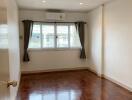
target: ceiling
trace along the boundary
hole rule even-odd
[[[87,11],[92,9],[106,2],[110,1],[112,0],[17,0],[19,8],[28,9],[41,9],[39,10],[47,9],[56,9],[70,11]]]

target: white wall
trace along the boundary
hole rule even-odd
[[[87,14],[88,18],[87,16],[88,30],[89,35],[88,38],[88,43],[89,41],[88,47],[89,53],[90,67],[89,65],[90,70],[91,70],[98,73],[98,75],[101,75],[102,71],[102,67],[101,69],[102,63],[102,6],[97,9],[95,9],[91,11]]]
[[[9,60],[8,51],[9,50],[0,48],[0,81],[5,81],[9,80]],[[7,24],[7,15],[6,4],[6,0],[0,0],[0,25]],[[9,89],[8,89],[6,84],[2,84],[2,86],[0,83],[0,100],[10,100],[9,93]],[[2,32],[3,31],[0,31],[0,35]],[[1,39],[0,41],[1,43]]]
[[[8,23],[8,27],[9,31],[8,29],[9,35],[8,33],[9,39],[8,37],[9,45],[9,64],[10,76],[10,80],[12,81],[14,80],[18,82],[18,84],[19,86],[20,76],[20,63],[19,48],[19,31],[18,26],[19,28],[18,19],[18,10],[17,5],[15,0],[8,0],[7,5],[7,9]],[[11,99],[9,100],[15,100],[15,98],[17,94],[18,86],[17,87],[15,88],[11,87],[10,91],[11,97]]]
[[[8,50],[4,50],[0,49],[0,81],[5,81],[9,80],[9,61]],[[2,84],[4,85],[0,85],[0,100],[10,100],[9,95],[9,88],[8,90],[7,85]]]
[[[132,24],[132,12],[131,14],[132,6],[132,0],[115,0],[104,5],[104,16],[102,16],[104,23],[102,29],[102,37],[100,37],[100,31],[95,31],[98,30],[99,30],[100,26],[99,22],[102,20],[97,17],[98,16],[101,14],[101,11],[99,15],[99,9],[101,8],[98,8],[88,13],[88,18],[90,18],[89,21],[90,19],[92,23],[93,24],[89,23],[90,38],[91,36],[95,36],[88,42],[92,45],[90,46],[91,48],[93,53],[91,53],[93,57],[91,57],[92,61],[98,61],[101,59],[103,60],[102,66],[98,66],[95,62],[92,64],[97,66],[92,68],[98,73],[97,67],[102,67],[103,71],[102,74],[107,78],[132,91],[132,60],[131,62],[132,56],[132,52],[131,54],[132,48],[132,44],[131,46],[132,38],[132,32],[131,28]],[[101,46],[96,44],[100,44],[101,40],[103,40],[102,42],[102,46],[103,48],[100,50],[104,53],[102,53],[102,57],[100,59],[99,57],[100,53],[98,49],[101,48]],[[92,18],[89,16],[93,16]]]
[[[5,79],[3,80],[8,80],[9,76],[9,64],[8,51],[9,50],[0,48],[0,80]],[[7,24],[7,12],[6,7],[5,0],[0,1],[4,3],[2,4],[5,5],[5,8],[4,8],[0,6],[0,25]]]
[[[6,79],[7,78],[8,81],[8,76],[10,75],[8,74],[9,73],[9,57],[8,57],[8,50],[2,50],[2,49],[0,49],[0,76],[2,76],[2,77],[0,77],[0,80],[4,79],[5,78]],[[3,78],[3,77],[5,77]]]
[[[22,70],[23,72],[28,71],[36,71],[53,70],[59,70],[63,69],[78,68],[87,67],[88,65],[88,61],[81,60],[79,57],[80,51],[79,49],[59,51],[49,50],[51,51],[45,50],[37,50],[39,51],[32,50],[29,52],[31,61],[28,63],[24,63],[22,62],[23,52],[23,39],[21,41],[21,62]],[[45,21],[45,14],[47,14],[43,11],[31,10],[22,10],[21,8],[20,13],[20,34],[23,38],[23,28],[22,20],[31,19],[29,20],[40,21]],[[86,20],[85,13],[66,13],[66,20],[64,21],[84,21]],[[87,41],[86,44],[87,46]]]
[[[131,62],[132,56],[132,44],[131,46],[132,40],[132,12],[131,14],[132,8],[132,0],[115,0],[115,1],[105,5],[104,12],[105,21],[105,25],[104,46],[104,51],[105,49],[104,56],[104,74],[109,77],[131,88],[132,91],[132,60]]]
[[[6,8],[1,8],[0,6],[0,24],[7,24],[7,13]]]

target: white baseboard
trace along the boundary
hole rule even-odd
[[[96,74],[97,76],[101,77],[103,76],[96,71],[90,68],[87,68],[88,70]]]
[[[120,86],[130,91],[131,92],[132,92],[132,88],[131,88],[127,86],[122,83],[118,82],[120,81],[115,80],[112,78],[102,74],[100,74],[96,71],[90,68],[88,68],[88,70],[96,74],[97,76],[102,77]]]
[[[88,68],[88,70],[94,73],[98,76],[98,73],[94,70],[90,68]]]
[[[88,68],[88,70],[96,74],[97,76],[102,77],[120,86],[130,91],[131,92],[132,92],[132,88],[131,88],[127,86],[122,83],[118,82],[120,81],[115,80],[112,78],[103,74],[100,74],[96,71],[90,68]]]
[[[113,79],[114,78],[108,77],[110,76],[103,75],[104,78],[109,80],[114,83],[130,91],[131,92],[132,92],[132,88],[129,87],[118,81]]]
[[[64,71],[68,71],[81,70],[88,70],[88,67],[78,67],[76,68],[66,68],[60,69],[62,68],[54,69],[48,69],[44,70],[30,71],[22,71],[21,74],[33,74],[38,73],[51,72],[55,72]]]
[[[79,67],[75,68],[70,68],[56,69],[51,69],[45,70],[31,71],[22,71],[22,74],[30,74],[39,73],[50,72],[63,71],[68,71],[81,70],[88,70],[96,74],[97,76],[102,77],[109,80],[110,81],[128,90],[131,92],[132,92],[132,88],[129,87],[117,81],[112,78],[109,77],[105,75],[101,75],[96,71],[88,67]]]

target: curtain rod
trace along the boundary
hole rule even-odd
[[[76,23],[74,22],[57,22],[59,21],[55,22],[57,21],[53,22],[42,21],[32,21],[35,22],[47,23]]]
[[[59,21],[61,22],[55,21],[52,22],[48,21],[50,22],[46,21],[34,21],[32,22],[44,23],[78,23],[76,22],[63,22]],[[86,24],[88,23],[81,21],[77,21],[80,22],[84,22],[82,23]],[[23,19],[22,23],[24,21]]]

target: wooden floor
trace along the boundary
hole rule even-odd
[[[132,100],[132,93],[131,93],[123,88],[105,79],[101,79],[91,72],[85,70],[81,70],[79,71],[74,71],[60,72],[44,73],[38,74],[22,75],[20,87],[18,96],[18,100]]]

